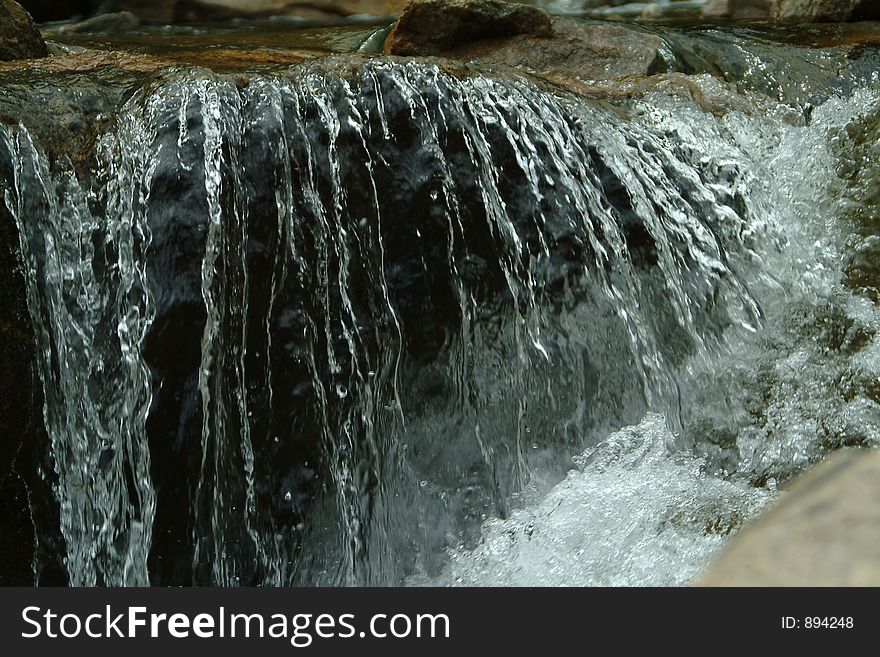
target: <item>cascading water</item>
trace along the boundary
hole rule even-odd
[[[880,407],[875,389],[880,373],[875,266],[868,263],[876,244],[877,118],[880,96],[873,83],[845,98],[830,98],[815,110],[806,126],[793,108],[755,97],[756,116],[731,111],[720,119],[676,94],[654,92],[634,104],[635,121],[653,126],[673,126],[674,137],[697,146],[704,161],[737,163],[751,175],[728,180],[728,190],[764,219],[763,242],[760,269],[770,275],[750,280],[749,288],[763,309],[761,330],[730,332],[724,352],[707,359],[690,359],[680,385],[682,434],[669,432],[667,419],[650,413],[637,425],[625,428],[574,458],[575,468],[549,495],[532,497],[508,518],[486,521],[478,547],[459,546],[438,577],[411,577],[411,584],[456,585],[684,585],[699,573],[728,536],[777,495],[777,482],[786,481],[831,450],[843,447],[876,447],[880,442]],[[723,93],[713,79],[702,79],[700,89],[708,95]],[[684,435],[694,447],[693,451],[669,448]]]
[[[225,76],[194,69],[166,73],[132,94],[98,138],[90,165],[50,156],[24,123],[0,126],[0,190],[19,231],[30,313],[35,324],[69,579],[73,584],[194,584],[597,583],[681,583],[694,574],[719,542],[774,495],[763,482],[786,473],[746,422],[723,427],[712,396],[747,353],[768,361],[781,351],[760,342],[764,325],[779,328],[790,309],[838,280],[804,259],[812,236],[802,210],[813,197],[782,183],[794,140],[813,140],[815,182],[835,166],[824,137],[875,105],[869,93],[814,126],[804,126],[803,114],[767,101],[759,119],[734,110],[717,116],[672,92],[657,91],[627,105],[592,102],[518,78],[465,69],[453,74],[430,64],[372,60],[350,69],[330,61],[275,75]],[[706,95],[732,93],[704,77],[696,82]],[[578,470],[545,497],[582,450]],[[800,434],[783,443],[794,449],[808,445]],[[872,309],[861,307],[863,326],[875,322]],[[786,221],[802,234],[782,237]]]

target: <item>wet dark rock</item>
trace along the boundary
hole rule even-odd
[[[880,4],[875,0],[777,0],[775,15],[778,21],[789,22],[842,22],[880,19]]]
[[[0,528],[0,561],[5,565],[0,571],[0,586],[59,585],[67,582],[61,561],[64,551],[59,529],[59,509],[51,489],[54,478],[48,439],[42,420],[43,396],[35,359],[36,346],[27,304],[24,278],[18,253],[19,238],[14,221],[5,205],[0,202]],[[12,164],[8,152],[0,145],[0,186],[12,176]]]
[[[386,41],[385,53],[403,55],[434,55],[457,46],[485,40],[500,39],[522,35],[549,38],[553,36],[553,28],[550,16],[545,12],[534,7],[497,0],[417,0],[408,4]]]
[[[431,55],[463,61],[475,60],[525,68],[532,71],[561,73],[582,79],[607,79],[630,75],[648,75],[665,71],[667,67],[662,51],[663,43],[659,37],[633,28],[609,24],[587,24],[568,19],[553,17],[533,7],[498,1],[458,0],[447,2],[436,0],[417,0],[409,3],[386,41],[385,53],[389,55],[422,56]]]
[[[17,3],[12,0],[0,0],[0,61],[5,61],[43,57],[48,54],[45,42],[28,12]]]
[[[101,71],[96,76],[93,68],[85,68],[94,75],[93,79],[76,75],[77,68],[60,69],[71,73],[65,88],[44,80],[39,72],[11,68],[6,71],[0,66],[0,82],[5,92],[0,98],[0,121],[12,125],[27,116],[32,133],[43,151],[47,153],[51,160],[62,159],[71,162],[76,170],[84,174],[93,164],[95,142],[99,134],[107,128],[110,114],[132,87],[143,82],[145,76],[142,71]],[[56,64],[65,58],[53,58],[40,61]],[[8,80],[17,80],[15,85]]]
[[[331,284],[326,318],[314,291],[323,289],[321,261],[336,272],[342,265],[333,243],[349,250],[351,318],[359,326],[358,355],[376,376],[377,395],[389,401],[388,364],[381,359],[401,341],[401,406],[412,417],[449,399],[445,365],[452,340],[462,323],[459,281],[475,301],[474,320],[492,334],[514,304],[497,238],[480,192],[480,164],[467,149],[471,119],[458,108],[452,75],[416,79],[425,110],[418,120],[393,71],[377,66],[364,78],[365,57],[342,57],[314,62],[299,73],[326,73],[328,82],[316,93],[306,92],[269,112],[261,103],[264,95],[242,92],[245,131],[227,137],[238,158],[238,169],[223,168],[223,189],[247,192],[239,199],[223,195],[226,214],[239,202],[248,220],[246,245],[231,230],[219,262],[230,263],[218,303],[228,309],[240,307],[241,274],[234,263],[243,262],[252,281],[277,281],[250,287],[246,315],[224,311],[221,329],[230,345],[234,334],[248,336],[242,347],[255,462],[254,487],[257,502],[287,545],[300,546],[299,529],[318,516],[329,465],[317,437],[326,431],[335,436],[361,417],[357,405],[366,403],[348,362],[345,336],[332,329],[343,316],[339,286]],[[149,571],[155,585],[212,581],[207,565],[193,572],[192,534],[210,536],[206,512],[194,520],[193,506],[180,500],[211,504],[209,482],[199,497],[205,408],[200,400],[201,353],[207,318],[201,280],[209,220],[205,197],[205,144],[211,135],[204,106],[197,98],[182,108],[173,96],[157,96],[152,169],[146,217],[152,238],[146,263],[156,315],[143,342],[143,357],[156,381],[147,427],[152,462],[163,464],[152,473],[158,498]],[[563,179],[531,183],[501,121],[480,128],[504,174],[497,187],[528,257],[539,257],[546,245],[553,254],[534,270],[535,285],[560,299],[591,292],[579,282],[591,247],[566,218],[573,212]],[[36,77],[0,98],[0,113],[10,125],[24,119],[51,163],[74,159],[84,183],[94,174],[95,132],[103,128],[98,115],[113,117],[123,100],[81,79],[77,88],[61,90]],[[464,494],[455,502],[475,506],[471,519],[507,498],[516,464],[497,443],[499,483],[468,469],[482,457],[465,431],[454,461],[447,466],[450,491],[468,476],[482,492]],[[640,267],[651,268],[653,247],[609,163],[594,148],[588,162],[624,219],[626,238]],[[323,207],[333,207],[335,174],[345,181],[345,209],[336,220],[341,230],[328,235],[320,213],[305,194],[291,195],[291,221],[279,231],[278,190],[313,188]],[[242,526],[229,529],[229,544],[239,546],[242,583],[259,583],[264,574]],[[354,122],[344,121],[334,136],[319,110],[322,102],[339,109],[354,101],[373,123],[362,133]],[[277,270],[284,231],[291,231],[299,256],[283,276]],[[445,178],[455,193],[461,236],[450,237],[451,202],[444,193]],[[12,508],[9,525],[27,528],[27,505]],[[39,383],[24,385],[20,375],[7,378],[21,395],[39,390]],[[333,347],[342,371],[332,372],[326,358],[312,355]],[[521,123],[532,142],[549,149],[536,126]],[[336,142],[335,160],[309,146]],[[418,463],[427,473],[436,455],[428,452]],[[166,91],[184,82],[169,71]],[[282,156],[276,147],[283,136],[289,145]],[[51,523],[52,513],[40,511],[40,522]],[[540,226],[532,219],[539,211],[548,217]],[[16,537],[16,545],[33,536],[29,530]],[[458,75],[467,76],[470,67],[455,64]],[[283,364],[266,373],[265,360]],[[42,492],[41,503],[52,504],[51,492]],[[383,243],[375,225],[381,213]],[[424,368],[435,368],[433,377],[423,377]],[[569,440],[561,430],[551,440]],[[531,184],[542,186],[539,201]],[[287,160],[310,165],[286,167]],[[565,415],[575,411],[559,401]],[[367,471],[364,487],[374,486]],[[584,363],[571,365],[583,374]],[[437,142],[443,151],[424,145]]]

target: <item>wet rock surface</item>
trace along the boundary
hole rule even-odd
[[[534,7],[496,0],[418,0],[409,4],[389,35],[385,47],[386,54],[407,55],[433,55],[473,42],[525,35],[525,36],[549,38],[555,35],[550,16],[545,12]]]
[[[0,0],[0,61],[6,61],[42,57],[48,54],[44,40],[27,11],[18,4],[12,0]]]
[[[457,0],[451,3],[437,0],[417,0],[408,4],[386,41],[384,50],[387,55],[423,56],[430,55],[465,61],[476,60],[520,67],[539,72],[553,71],[582,79],[606,79],[629,75],[647,75],[664,72],[666,68],[662,39],[637,29],[605,23],[591,24],[551,16],[534,8],[502,2],[481,2],[477,0]]]
[[[787,22],[839,22],[869,20],[880,20],[880,4],[873,0],[776,0],[775,18],[780,21]]]
[[[501,344],[505,313],[522,301],[511,288],[511,273],[548,254],[528,288],[562,306],[593,294],[578,273],[607,242],[602,232],[592,242],[561,218],[586,216],[582,207],[572,208],[566,167],[580,162],[621,231],[635,269],[655,277],[658,246],[628,194],[628,178],[590,142],[581,157],[556,163],[543,178],[532,178],[516,144],[524,135],[544,162],[562,150],[554,130],[578,131],[571,116],[530,112],[520,99],[545,102],[545,95],[522,89],[523,80],[556,98],[566,89],[624,114],[630,101],[659,91],[718,115],[754,113],[754,100],[736,91],[752,52],[738,50],[743,66],[719,65],[715,74],[730,73],[730,83],[709,86],[696,75],[711,67],[654,75],[667,68],[664,39],[646,29],[572,21],[498,3],[443,3],[423,2],[439,16],[399,25],[390,42],[409,56],[318,58],[327,51],[194,45],[161,54],[58,47],[54,58],[0,64],[0,130],[25,123],[56,179],[102,190],[95,153],[100,137],[113,135],[127,102],[142,92],[156,114],[146,125],[152,136],[145,158],[156,165],[150,177],[136,173],[152,200],[147,219],[154,239],[147,263],[159,312],[145,339],[145,360],[162,383],[146,428],[155,462],[164,464],[153,480],[159,495],[150,577],[162,584],[212,580],[202,559],[197,574],[190,570],[199,547],[191,547],[195,521],[202,536],[216,529],[179,501],[197,499],[204,407],[198,404],[201,350],[208,316],[200,280],[209,224],[205,182],[215,171],[228,195],[218,198],[227,217],[248,216],[247,251],[233,230],[219,247],[230,267],[222,308],[239,308],[243,267],[256,282],[278,277],[277,290],[258,284],[250,291],[250,317],[225,311],[220,329],[252,373],[262,371],[257,359],[269,354],[281,365],[269,372],[276,398],[267,398],[260,375],[247,380],[250,412],[230,421],[253,426],[257,461],[277,465],[256,474],[254,495],[287,544],[299,549],[307,518],[335,514],[315,502],[327,464],[314,438],[323,431],[342,432],[368,408],[388,402],[380,420],[391,424],[399,400],[418,418],[425,408],[443,404],[452,383],[444,364],[452,338],[463,324],[462,288],[482,310],[467,317]],[[17,528],[0,536],[0,558],[13,565],[3,573],[9,583],[64,581],[63,549],[38,377],[12,218],[0,202],[1,273],[0,354],[3,358],[0,416],[0,526]],[[500,485],[455,465],[438,474],[432,467],[452,438],[412,458],[444,500],[469,476],[479,492],[453,502],[481,513],[503,512],[516,466],[500,439],[495,444]],[[332,319],[359,330],[357,354],[384,383],[364,393],[357,379],[317,368],[328,352],[352,349],[343,332],[323,330]],[[404,389],[398,401],[388,393],[388,372],[398,365],[379,356],[400,335]],[[507,217],[522,242],[510,256],[500,248],[492,212]],[[283,231],[291,231],[301,259],[276,274]],[[205,153],[222,133],[225,151],[238,165],[213,169]],[[265,581],[252,547],[244,547],[242,583]],[[324,298],[310,296],[327,278],[309,264],[324,261],[338,281]],[[229,356],[227,378],[216,383],[230,409],[236,357]],[[205,486],[233,483],[241,472],[219,468]],[[12,160],[0,147],[0,183],[12,184]],[[357,443],[348,462],[356,466],[369,461],[371,445]],[[488,184],[497,185],[503,211],[480,200]],[[372,222],[374,214],[385,222],[388,240],[378,248]],[[463,7],[468,11],[446,25],[439,5]],[[330,420],[321,416],[324,390],[314,380],[328,381]],[[455,239],[447,251],[449,213],[459,213]],[[230,544],[251,546],[240,526],[231,528]],[[337,277],[348,266],[357,274],[350,290]],[[369,493],[377,475],[362,469],[360,485]],[[90,208],[103,231],[105,210],[100,199]],[[301,433],[289,441],[272,440],[293,426]],[[457,439],[476,464],[473,440]],[[687,196],[693,177],[671,185]],[[97,462],[105,469],[115,456],[108,450]],[[306,333],[316,340],[312,353],[302,346]],[[96,32],[115,28],[99,21],[87,29]],[[560,403],[555,412],[574,416],[576,410]],[[529,409],[547,408],[546,400],[531,399]],[[671,172],[679,163],[666,158],[660,169]],[[325,236],[328,216],[340,231]],[[444,527],[430,539],[442,549]],[[209,94],[219,89],[226,103],[215,103]],[[299,219],[283,225],[283,208]],[[307,145],[336,145],[312,154]],[[483,88],[457,84],[474,77]],[[666,157],[665,141],[650,151]],[[336,304],[322,316],[325,298]],[[385,271],[370,268],[385,257]],[[180,70],[180,64],[214,71]],[[553,441],[570,440],[561,430]]]
[[[600,151],[577,119],[578,105],[533,91],[518,74],[488,76],[475,66],[350,57],[325,58],[276,78],[221,76],[202,71],[170,71],[138,80],[136,71],[124,71],[133,86],[116,96],[102,89],[74,88],[67,106],[52,97],[48,83],[41,99],[24,83],[4,98],[8,126],[25,116],[52,177],[70,181],[64,199],[75,195],[78,186],[96,190],[93,239],[105,246],[111,263],[113,242],[102,236],[107,223],[92,130],[74,130],[76,141],[43,127],[44,116],[30,116],[31,101],[69,122],[80,119],[112,136],[119,122],[150,111],[145,152],[151,175],[134,174],[150,203],[143,213],[152,239],[145,261],[155,316],[143,336],[144,361],[160,386],[152,400],[145,433],[156,468],[152,475],[158,500],[149,573],[156,584],[212,581],[210,547],[192,545],[191,535],[213,536],[211,487],[220,495],[242,476],[234,461],[219,463],[210,481],[202,479],[202,431],[207,413],[223,413],[226,422],[248,424],[258,470],[253,487],[271,541],[280,533],[291,550],[320,544],[320,537],[304,543],[302,526],[337,512],[321,509],[322,488],[333,467],[316,436],[352,430],[375,403],[382,423],[395,422],[394,402],[415,422],[450,401],[456,354],[449,345],[464,322],[495,335],[486,350],[513,350],[504,333],[506,318],[534,294],[547,304],[548,318],[577,303],[596,304],[598,317],[615,316],[584,270],[602,275],[593,258],[612,239],[631,252],[625,265],[656,278],[657,239],[627,198],[619,165]],[[482,457],[468,430],[412,456],[413,467],[436,479],[437,490],[419,503],[436,505],[453,533],[458,526],[443,509],[468,510],[462,531],[470,531],[480,512],[504,508],[519,463],[503,442],[512,430],[511,400],[501,398],[497,429],[484,439],[497,455],[491,482],[474,466]],[[2,182],[28,204],[26,217],[43,217],[30,235],[37,268],[53,257],[39,238],[51,224],[55,186],[25,194],[7,173]],[[554,411],[574,418],[580,398],[605,394],[590,387],[591,365],[561,357],[553,370],[535,362],[528,375],[583,381],[583,392],[554,402]],[[217,247],[223,267],[216,308],[237,308],[245,280],[277,282],[250,286],[246,314],[215,315],[215,306],[205,307],[204,260]],[[233,229],[213,238],[205,181],[215,173],[230,196],[218,197],[226,221],[247,220],[247,242]],[[269,577],[242,525],[232,523],[226,537],[241,548],[241,583],[258,583]],[[206,325],[213,332],[218,358],[215,405],[200,405]],[[229,350],[238,350],[248,369],[248,413],[234,419],[227,409],[238,360]],[[577,220],[594,193],[608,200],[592,211],[614,213],[614,237]],[[522,148],[512,134],[521,134],[555,164],[538,180],[520,160]],[[218,134],[223,134],[233,167],[204,156]],[[355,467],[370,460],[371,443],[358,440],[344,457]],[[547,404],[543,386],[528,390],[535,426]],[[108,375],[82,363],[74,370],[98,390]],[[642,383],[627,375],[613,388],[636,400]],[[541,349],[566,350],[573,338],[555,339],[548,325]],[[633,411],[596,402],[620,423],[637,419]],[[296,246],[297,257],[279,269],[285,232]],[[328,293],[321,293],[326,268],[353,272],[349,283],[334,274]],[[570,442],[569,427],[548,428],[542,441]],[[593,355],[611,340],[626,341],[613,319]],[[357,368],[368,367],[379,387],[363,392]],[[518,236],[515,251],[499,240],[498,221]],[[557,158],[563,138],[582,155],[572,159]],[[528,266],[529,283],[522,293],[510,280]],[[391,391],[391,374],[397,367],[399,350],[400,402]],[[335,326],[351,317],[357,341]],[[110,473],[115,453],[108,451],[96,459]],[[672,319],[659,296],[653,318]],[[274,361],[268,386],[261,372],[266,358]],[[91,501],[76,488],[70,494],[78,505]],[[296,575],[307,581],[324,576],[306,569]],[[279,213],[279,192],[289,199],[288,211]],[[430,549],[439,550],[446,538],[440,531]],[[459,489],[465,477],[476,482],[467,492]],[[568,169],[584,166],[580,183]],[[680,203],[700,202],[686,190]],[[145,133],[123,133],[122,144]],[[333,369],[325,354],[334,354],[340,365]],[[313,150],[315,144],[335,144],[332,150]],[[496,162],[504,178],[491,178]],[[472,301],[463,306],[460,285]],[[113,76],[110,68],[88,76]],[[95,266],[96,276],[115,269]],[[702,286],[701,277],[680,284]],[[375,486],[368,472],[362,486]]]

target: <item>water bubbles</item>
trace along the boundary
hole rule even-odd
[[[364,563],[345,553],[311,557],[354,580],[393,582],[414,526],[442,526],[455,550],[442,582],[682,584],[724,539],[705,527],[733,527],[774,496],[777,481],[816,458],[820,434],[859,445],[878,441],[877,359],[855,329],[876,324],[872,304],[856,310],[840,292],[839,236],[831,229],[830,157],[822,125],[852,109],[844,99],[814,108],[809,127],[778,109],[714,114],[663,90],[629,99],[627,117],[587,100],[540,91],[525,81],[446,77],[437,68],[383,62],[366,64],[363,80],[328,75],[255,77],[245,89],[206,73],[183,73],[132,98],[103,139],[102,166],[120,176],[107,184],[109,222],[95,216],[72,171],[59,179],[31,145],[16,151],[32,193],[10,189],[17,206],[35,198],[46,207],[19,226],[46,238],[45,252],[25,260],[31,289],[47,319],[40,347],[46,389],[54,401],[46,410],[61,476],[57,490],[74,583],[124,582],[120,562],[134,554],[144,580],[155,503],[145,426],[156,391],[140,351],[154,314],[147,263],[162,262],[145,217],[168,199],[150,198],[155,164],[191,178],[208,215],[193,230],[204,242],[194,300],[206,310],[196,390],[175,390],[185,411],[201,418],[201,453],[193,456],[199,496],[187,521],[197,528],[197,560],[216,582],[238,582],[241,555],[270,582],[286,582],[289,551],[358,544]],[[379,185],[386,170],[406,175],[411,162],[385,160],[398,149],[385,121],[393,108],[425,162],[432,216],[447,224],[407,224],[406,199],[389,202]],[[276,193],[280,252],[270,255],[272,311],[251,323],[266,277],[250,278],[249,221],[259,224],[248,189]],[[279,480],[284,509],[307,516],[318,545],[289,533],[305,529],[297,520],[277,524],[263,489],[279,464],[305,457],[314,442],[326,469]],[[393,244],[412,241],[426,255],[412,270],[435,276],[442,316],[423,316],[420,305],[407,324],[395,314],[402,302],[436,301],[397,270]],[[544,490],[559,480],[571,454],[600,439],[602,444],[579,455],[578,468],[543,500],[525,504],[503,521],[489,517],[528,476],[540,471]],[[247,139],[266,125],[280,145],[254,178]],[[609,436],[609,429],[672,405],[688,429],[676,438],[657,415]],[[247,354],[253,326],[276,338],[279,326],[292,360],[279,350]],[[412,383],[410,374],[430,368],[407,352],[423,348],[434,321],[439,325],[434,353],[424,359],[441,374]],[[144,527],[128,555],[87,527],[124,537],[135,516]],[[118,262],[97,278],[90,249],[93,233]],[[119,435],[119,454],[104,456],[95,474],[95,436]],[[468,551],[459,537],[484,520],[483,545]],[[718,95],[717,80],[693,79],[706,97]],[[690,439],[701,457],[673,452]],[[171,127],[173,138],[157,150],[158,131]],[[256,424],[272,438],[268,450],[261,436],[250,444]],[[277,426],[294,425],[282,448]],[[757,60],[748,75],[769,76]],[[298,492],[314,478],[314,498]],[[403,411],[415,418],[403,431]],[[0,126],[0,146],[11,139]]]
[[[675,460],[669,458],[666,445],[673,440],[661,415],[648,415],[639,425],[625,428],[577,458],[582,469],[574,471],[537,504],[513,511],[508,519],[486,521],[479,546],[471,551],[459,546],[434,585],[497,586],[623,586],[644,585],[665,586],[685,584],[723,544],[716,535],[707,535],[705,528],[721,515],[724,527],[738,526],[736,518],[750,517],[774,498],[769,490],[751,488],[746,484],[705,478],[701,473],[701,461],[683,456]],[[520,534],[527,540],[510,540]]]

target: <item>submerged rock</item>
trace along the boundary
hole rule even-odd
[[[5,61],[43,57],[48,54],[45,42],[27,11],[17,3],[12,0],[0,0],[0,61]]]
[[[430,55],[465,61],[474,60],[520,67],[533,71],[559,73],[582,79],[608,79],[631,75],[647,75],[663,72],[667,69],[662,40],[656,36],[634,28],[608,24],[587,24],[564,18],[553,17],[536,8],[499,1],[455,0],[448,2],[437,0],[416,0],[409,3],[386,41],[384,51],[388,55],[423,56]]]
[[[551,475],[568,470],[571,448],[609,426],[634,424],[643,413],[640,345],[633,343],[627,320],[615,312],[621,293],[636,314],[644,307],[653,345],[677,361],[693,341],[672,305],[681,293],[706,312],[705,331],[730,324],[721,300],[734,293],[702,247],[725,253],[707,227],[737,221],[737,214],[710,186],[724,181],[666,145],[666,133],[621,122],[618,112],[556,92],[544,93],[519,73],[500,80],[468,65],[453,73],[436,63],[347,56],[319,60],[273,76],[224,76],[201,70],[175,70],[139,80],[112,98],[82,76],[59,76],[66,84],[59,92],[51,71],[30,71],[35,84],[20,84],[15,66],[0,101],[0,155],[16,166],[0,170],[0,197],[23,232],[40,349],[36,349],[49,402],[46,422],[59,457],[58,486],[72,583],[124,583],[136,558],[139,580],[156,583],[397,582],[418,554],[441,555],[451,537],[476,535],[482,514],[505,513],[525,457]],[[340,574],[324,565],[354,539],[362,546],[358,572]],[[107,507],[126,542],[78,530]],[[522,454],[510,445],[522,427],[539,427],[548,452]],[[119,448],[84,441],[68,447],[66,435],[90,436],[130,429],[133,440]],[[146,453],[157,468],[126,487],[127,444],[144,473]],[[416,547],[395,537],[416,535],[424,516],[438,527]],[[336,465],[358,474],[341,498]],[[658,262],[671,251],[680,254],[673,279]],[[80,271],[85,278],[59,286],[55,272]],[[254,535],[239,518],[251,495]],[[540,322],[540,335],[517,333],[525,320]],[[669,225],[654,221],[655,207],[672,208]],[[236,455],[253,453],[252,479]],[[87,130],[53,118],[82,116]],[[404,417],[408,423],[406,447],[396,442]],[[53,93],[69,93],[70,101],[50,106]],[[80,481],[81,464],[89,464],[96,477]],[[78,313],[81,290],[89,295],[87,313]],[[382,534],[384,518],[394,518],[394,534]],[[122,72],[106,70],[93,76],[110,81]],[[61,432],[67,418],[84,430]]]
[[[775,16],[779,21],[794,22],[839,22],[880,19],[880,4],[873,0],[776,0],[776,7]]]

